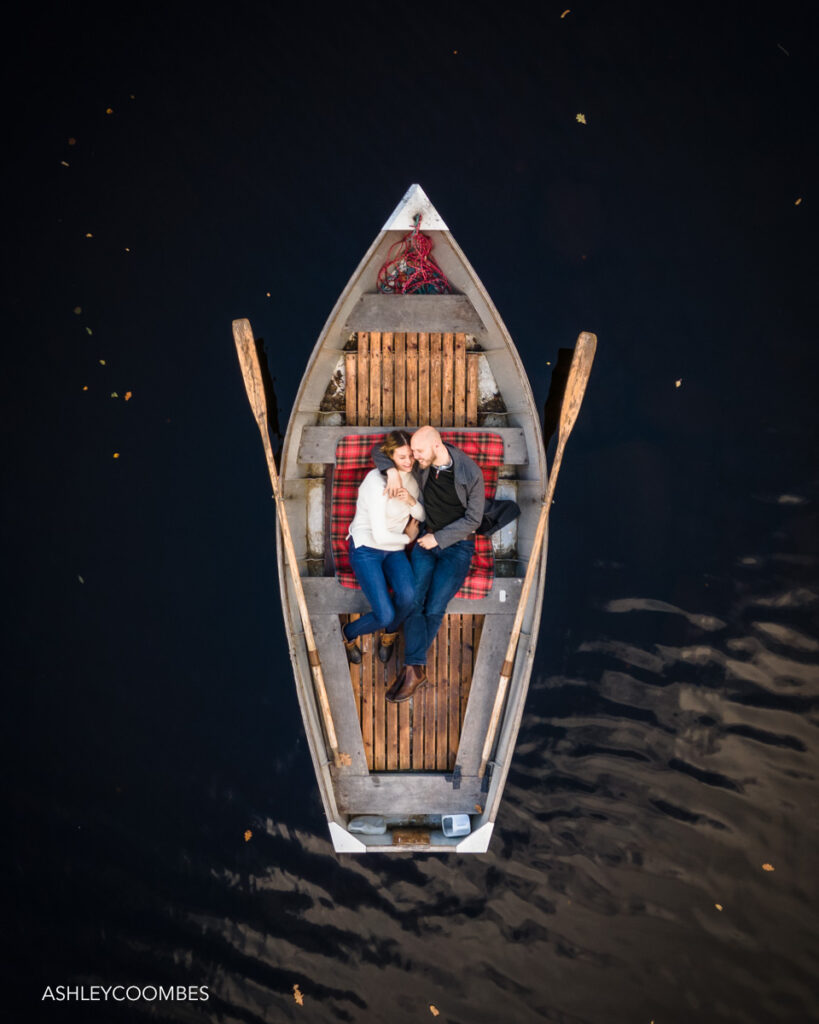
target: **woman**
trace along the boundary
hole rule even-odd
[[[343,628],[342,633],[349,661],[357,665],[362,659],[357,640],[359,636],[383,629],[378,655],[385,664],[391,656],[397,629],[409,613],[413,605],[415,585],[414,576],[404,548],[418,536],[419,524],[426,516],[419,498],[419,487],[412,473],[413,459],[409,436],[402,431],[391,431],[379,448],[393,463],[399,472],[402,486],[396,497],[387,498],[384,478],[378,469],[371,470],[360,485],[355,515],[348,532],[349,555],[351,566],[372,610]]]

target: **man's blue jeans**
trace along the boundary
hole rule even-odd
[[[392,633],[397,630],[413,606],[415,582],[410,562],[404,550],[387,551],[361,545],[356,549],[352,536],[349,540],[349,555],[351,566],[372,610],[344,627],[344,634],[347,640],[382,629]],[[392,586],[393,596],[389,594],[388,583]]]
[[[415,576],[415,594],[412,609],[404,624],[405,644],[405,665],[425,665],[427,653],[437,633],[449,602],[461,587],[468,573],[474,549],[474,541],[464,540],[444,548],[437,547],[427,550],[416,544],[411,555],[412,569]]]

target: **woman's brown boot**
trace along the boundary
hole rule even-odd
[[[352,664],[361,664],[362,660],[362,656],[357,639],[348,642],[342,630],[342,637],[348,660]]]
[[[390,660],[394,649],[394,643],[397,636],[397,632],[389,633],[382,633],[378,650],[378,656],[381,662],[385,664]]]

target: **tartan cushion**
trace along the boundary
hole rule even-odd
[[[386,436],[385,432],[377,434],[353,434],[342,437],[337,444],[332,500],[331,527],[331,543],[337,578],[343,587],[360,589],[349,562],[346,537],[355,513],[359,486],[373,466],[370,455],[373,446],[382,442]],[[480,467],[484,477],[486,498],[494,498],[499,468],[503,461],[503,440],[498,434],[463,432],[456,430],[443,430],[440,435],[444,441],[459,448],[473,459]],[[456,597],[471,599],[483,598],[490,591],[494,575],[494,560],[491,538],[479,536],[475,538],[475,548],[469,572]]]

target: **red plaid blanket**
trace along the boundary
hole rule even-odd
[[[331,532],[332,549],[337,577],[342,586],[358,589],[358,584],[349,562],[346,536],[355,514],[359,486],[366,475],[373,467],[370,455],[373,446],[384,441],[387,432],[378,434],[352,434],[341,438],[336,447],[336,463],[333,484]],[[453,430],[441,432],[441,439],[467,453],[481,468],[485,482],[486,498],[494,498],[499,468],[503,461],[503,440],[499,435],[490,433],[469,433]],[[456,596],[462,598],[475,599],[484,598],[491,588],[494,575],[494,562],[491,538],[479,536],[475,540],[475,550],[467,578]]]

